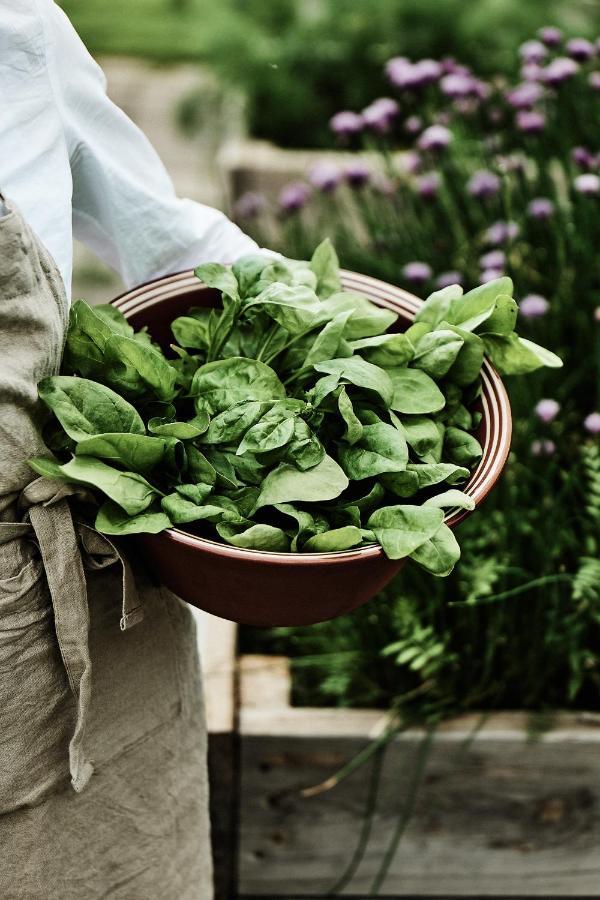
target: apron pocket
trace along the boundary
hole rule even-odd
[[[69,783],[68,746],[74,719],[74,704],[55,635],[51,600],[40,558],[34,557],[12,576],[0,580],[0,814],[10,812],[20,807],[37,804],[50,792]],[[2,572],[11,571],[5,551],[3,555]],[[16,553],[13,557],[17,561],[23,557]]]
[[[96,768],[128,750],[179,716],[182,711],[182,693],[177,663],[178,643],[168,607],[170,599],[142,573],[136,571],[136,583],[144,615],[143,621],[123,632],[119,627],[122,592],[120,565],[111,568],[87,573],[88,593],[91,622],[90,651],[92,662],[92,699],[85,748]]]

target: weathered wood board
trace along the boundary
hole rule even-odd
[[[600,728],[593,716],[558,715],[553,729],[538,740],[528,740],[526,715],[516,713],[494,714],[483,722],[473,716],[450,722],[439,730],[433,742],[414,811],[380,894],[384,895],[539,896],[600,896]],[[241,659],[241,703],[239,722],[241,741],[238,883],[239,897],[266,896],[280,897],[324,897],[351,860],[362,827],[369,782],[369,764],[334,789],[308,798],[300,796],[301,789],[320,783],[358,752],[381,726],[381,713],[368,710],[302,709],[286,707],[285,660],[264,657]],[[367,851],[344,895],[367,897],[406,798],[418,758],[422,735],[413,731],[396,739],[388,748],[382,769],[379,798]],[[274,677],[269,689],[269,666]]]

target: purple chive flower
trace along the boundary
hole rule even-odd
[[[447,148],[453,138],[451,131],[443,125],[436,124],[428,127],[419,137],[417,143],[418,148],[424,151],[439,151]]]
[[[499,269],[489,268],[481,272],[479,279],[479,284],[481,285],[495,280],[503,276],[503,271]]]
[[[554,204],[550,199],[543,197],[533,198],[527,206],[527,213],[531,218],[539,220],[546,220],[551,218],[555,209]]]
[[[297,181],[284,186],[279,195],[279,204],[282,210],[289,213],[300,210],[308,201],[310,194],[310,188],[303,182]]]
[[[528,109],[535,105],[542,98],[544,94],[543,88],[536,82],[531,81],[521,83],[514,88],[506,92],[505,96],[509,104],[517,109]]]
[[[524,63],[519,71],[524,82],[540,82],[544,80],[544,67],[537,63]]]
[[[506,264],[506,256],[504,252],[500,250],[493,250],[481,256],[479,260],[482,269],[496,269],[503,270]]]
[[[419,177],[416,181],[416,188],[418,195],[425,199],[431,199],[437,195],[441,182],[439,174],[434,172],[429,172]]]
[[[454,72],[448,74],[441,78],[440,83],[440,88],[443,94],[454,99],[469,97],[476,93],[476,80],[472,74],[468,72]]]
[[[556,47],[561,43],[563,36],[562,32],[558,28],[551,26],[547,26],[539,29],[538,34],[539,37],[544,44],[549,47]]]
[[[592,89],[597,90],[595,91],[600,91],[600,71],[594,71],[589,74],[588,79],[588,83]]]
[[[357,159],[346,166],[344,172],[344,176],[347,182],[351,187],[358,188],[364,186],[370,179],[371,174],[370,170],[366,164],[360,160]]]
[[[362,116],[352,111],[341,111],[334,115],[331,119],[329,123],[331,129],[338,137],[348,137],[356,134],[362,131],[364,126],[364,122]]]
[[[308,175],[309,181],[315,188],[324,193],[332,192],[340,183],[342,179],[342,173],[337,165],[329,161],[324,160],[315,163],[311,168]]]
[[[543,113],[535,110],[523,110],[517,112],[515,121],[517,129],[528,134],[536,134],[542,131],[546,124],[546,119]]]
[[[535,40],[528,40],[519,47],[519,56],[526,62],[540,63],[544,60],[548,53],[548,49],[541,41]]]
[[[413,135],[417,134],[421,131],[423,127],[423,123],[421,118],[415,115],[413,115],[408,117],[405,121],[403,126],[406,133]]]
[[[600,193],[600,177],[593,173],[586,173],[576,177],[573,182],[574,189],[579,193],[587,195],[594,195]]]
[[[596,322],[600,323],[600,306],[599,306],[595,308],[594,313],[594,318]]]
[[[473,196],[477,198],[488,198],[496,195],[500,188],[501,182],[499,177],[495,174],[487,170],[478,170],[472,175],[467,184],[467,191]]]
[[[545,424],[551,423],[557,416],[560,410],[560,404],[555,399],[547,398],[539,401],[535,407],[535,413],[539,420]]]
[[[385,196],[391,196],[397,191],[397,184],[391,179],[380,173],[376,173],[372,176],[371,183],[373,188],[379,193]]]
[[[584,62],[595,56],[595,46],[588,40],[584,38],[571,38],[566,45],[566,51],[569,57],[579,62]]]
[[[405,265],[402,269],[402,275],[405,280],[414,283],[422,283],[428,281],[432,276],[432,269],[427,263],[419,261],[414,261]]]
[[[583,169],[589,169],[593,162],[593,155],[586,147],[577,146],[572,149],[571,154],[572,161],[579,167]]]
[[[553,86],[557,86],[568,80],[576,74],[579,70],[579,66],[574,60],[567,57],[557,57],[548,64],[544,70],[544,81]]]
[[[399,106],[397,102],[390,98],[379,98],[372,103],[362,111],[362,117],[366,126],[380,133],[386,133],[389,129],[392,122],[399,112]]]
[[[442,66],[436,60],[424,59],[414,63],[404,57],[395,57],[386,63],[386,73],[391,83],[402,90],[416,89],[436,81],[442,73]]]
[[[457,284],[463,284],[464,279],[461,273],[457,271],[447,271],[449,272],[444,272],[437,276],[435,280],[435,285],[439,290],[449,286]]]
[[[586,417],[583,424],[585,429],[590,433],[595,435],[600,433],[600,412],[593,412]]]
[[[531,447],[531,454],[537,457],[543,457],[541,456],[549,457],[553,456],[556,450],[556,445],[552,440],[546,439],[532,441]]]
[[[529,294],[520,301],[519,310],[522,316],[531,319],[539,318],[545,315],[549,308],[549,303],[543,296],[535,294]]]
[[[421,158],[416,151],[406,151],[398,156],[396,164],[400,172],[408,175],[415,174],[421,168],[422,162]]]
[[[258,192],[248,191],[241,195],[236,202],[234,206],[234,213],[236,217],[247,220],[254,218],[262,212],[266,205],[266,198]]]
[[[484,233],[483,238],[486,243],[494,245],[501,244],[515,240],[519,236],[520,230],[517,223],[510,221],[498,221],[489,227]]]

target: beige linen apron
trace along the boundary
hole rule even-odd
[[[68,318],[66,295],[53,261],[12,204],[7,204],[8,214],[0,218],[0,899],[16,900],[208,900],[212,895],[205,756],[206,745],[193,618],[184,603],[152,581],[137,563],[133,572],[115,546],[83,522],[76,491],[33,475],[25,460],[45,452],[39,430],[45,416],[36,398],[37,381],[58,371]]]

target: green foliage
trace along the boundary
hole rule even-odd
[[[106,498],[95,524],[111,533],[155,532],[172,524],[191,525],[236,547],[283,552],[330,552],[378,541],[390,559],[410,558],[436,576],[448,576],[461,554],[457,541],[444,522],[445,508],[474,508],[470,498],[456,490],[420,497],[420,468],[439,466],[424,483],[441,485],[468,474],[482,453],[475,436],[451,424],[440,382],[453,403],[475,397],[477,392],[465,393],[450,374],[466,341],[443,321],[434,325],[439,296],[425,302],[422,321],[399,343],[403,366],[380,367],[362,357],[373,350],[372,339],[394,323],[397,315],[341,290],[339,263],[330,241],[325,240],[308,261],[240,259],[234,269],[210,262],[199,267],[195,275],[222,294],[222,310],[193,309],[173,322],[173,333],[186,347],[172,346],[178,358],[170,362],[145,331],[135,332],[115,307],[88,307],[82,300],[73,305],[66,343],[66,374],[43,380],[39,395],[55,415],[51,443],[63,465],[33,460],[37,472],[97,489]],[[462,296],[461,289],[448,293],[445,315],[467,332],[486,325],[512,284],[506,278]],[[409,391],[419,411],[441,413],[437,418],[394,414],[394,408],[406,413],[404,397]],[[396,494],[415,497],[417,504],[397,504]],[[396,346],[389,344],[386,357],[397,363]],[[385,480],[408,474],[402,486]],[[476,422],[465,406],[468,429]],[[302,346],[300,357],[287,351]],[[327,359],[327,352],[346,354]]]

